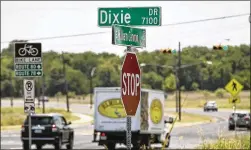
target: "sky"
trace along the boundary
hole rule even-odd
[[[42,42],[43,51],[53,50],[57,52],[68,52],[75,53],[88,51],[92,51],[98,53],[103,52],[114,53],[117,55],[123,55],[125,46],[119,46],[111,44],[112,37],[111,32],[112,28],[102,28],[98,27],[98,7],[128,7],[159,6],[162,8],[162,26],[158,27],[139,27],[146,29],[146,47],[138,50],[144,50],[151,51],[162,48],[178,49],[178,42],[181,42],[181,48],[188,46],[198,45],[211,47],[215,44],[239,45],[240,44],[250,44],[250,24],[248,20],[248,16],[197,23],[172,26],[163,26],[163,25],[173,23],[234,15],[246,13],[250,13],[250,1],[193,1],[189,2],[183,1],[132,1],[104,1],[100,2],[94,1],[22,1],[1,1],[1,49],[7,47],[9,43],[2,43],[16,39],[34,39],[44,37],[49,37],[80,34],[96,32],[106,32],[108,33],[102,34],[45,40],[29,41],[32,42]],[[229,41],[224,39],[230,39]]]

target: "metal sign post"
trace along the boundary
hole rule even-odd
[[[236,103],[234,103],[234,108],[235,120],[235,138],[236,136],[236,124],[237,120],[236,107]]]
[[[32,140],[32,128],[31,117],[32,113],[35,113],[35,84],[34,80],[28,80],[24,79],[24,107],[24,111],[27,115],[28,120],[28,124],[29,140],[29,150],[31,150]]]
[[[32,136],[31,123],[31,113],[29,113],[28,116],[29,124],[28,122],[29,134],[29,150],[33,149],[31,148],[32,142],[31,140]]]
[[[131,116],[127,116],[127,132],[126,136],[127,140],[127,149],[130,150],[131,150],[131,137],[132,139],[131,134]]]

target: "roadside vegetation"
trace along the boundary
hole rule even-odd
[[[23,122],[26,116],[26,113],[25,115],[23,107],[3,108],[5,107],[1,108],[1,127],[8,126],[21,125]],[[80,119],[80,118],[62,109],[59,109],[49,108],[44,110],[46,111],[44,112],[49,113],[59,113],[63,115],[67,120],[68,121],[72,121]],[[40,108],[36,108],[36,113],[42,113],[42,109]]]
[[[205,142],[199,147],[197,148],[202,149],[207,149],[205,150],[212,149],[243,149],[250,150],[250,135],[241,135],[243,136],[231,137],[223,138],[223,137],[218,139],[218,141],[214,143],[209,143]]]
[[[204,122],[212,122],[214,121],[212,117],[204,115],[195,114],[182,112],[182,117],[180,122],[177,117],[176,125],[177,124],[189,123]],[[176,113],[170,113],[170,116],[175,117],[176,115]],[[167,114],[169,114],[168,112]]]

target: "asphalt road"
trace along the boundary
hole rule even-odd
[[[232,110],[220,110],[220,108],[218,112],[203,112],[202,109],[183,109],[185,112],[212,116],[216,118],[217,122],[212,123],[200,124],[191,126],[179,127],[174,127],[171,136],[171,140],[170,147],[171,149],[184,148],[194,148],[203,142],[203,138],[208,141],[212,141],[217,140],[221,133],[225,136],[230,135],[234,135],[234,131],[228,131],[227,119],[231,111]],[[93,125],[73,125],[75,130],[74,149],[101,149],[104,147],[97,146],[97,143],[92,143],[92,137],[91,133],[93,130]],[[1,131],[1,149],[20,149],[21,147],[20,135],[19,131]],[[91,114],[94,112],[89,109],[89,105],[72,104],[70,109],[74,112],[79,113]],[[52,102],[48,102],[50,103],[46,103],[46,107],[50,107],[65,108],[65,104],[59,103],[59,104]],[[242,130],[238,129],[237,134],[250,134],[250,131]],[[2,101],[2,107],[10,107],[9,101]],[[23,101],[15,101],[14,104],[15,107],[19,106],[23,106]],[[117,148],[123,149],[124,146],[117,145]],[[54,147],[47,146],[43,148],[52,148]],[[174,109],[167,109],[171,111],[174,111]],[[155,145],[158,147],[161,145]]]

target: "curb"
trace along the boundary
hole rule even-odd
[[[79,113],[73,113],[73,115],[77,116],[81,119],[73,121],[72,122],[72,123],[77,124],[88,124],[92,122],[93,121],[93,117],[91,117],[91,116]]]

